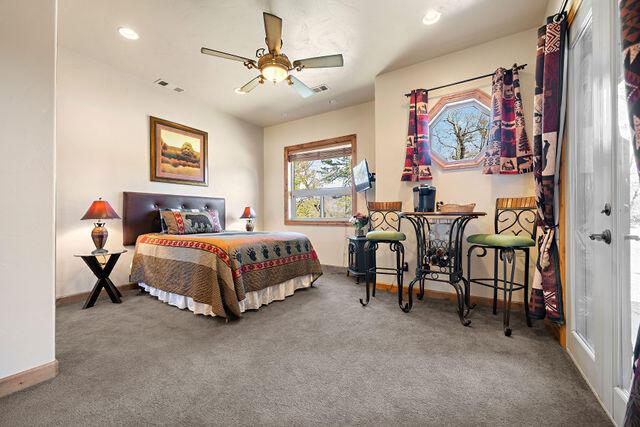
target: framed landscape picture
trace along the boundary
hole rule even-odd
[[[151,181],[155,181],[204,186],[208,185],[207,141],[208,133],[179,124],[150,116],[150,154]]]

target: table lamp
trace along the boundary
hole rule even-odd
[[[90,207],[81,219],[82,220],[92,219],[97,220],[94,224],[95,226],[91,232],[91,236],[96,248],[91,254],[96,254],[108,252],[104,247],[106,243],[108,235],[108,230],[104,227],[105,223],[101,220],[110,219],[121,219],[108,202],[100,199],[93,201]]]
[[[240,218],[243,219],[247,219],[246,228],[247,231],[252,232],[254,229],[254,225],[252,221],[252,219],[256,217],[255,211],[250,206],[246,206],[248,207],[245,207],[243,213]]]

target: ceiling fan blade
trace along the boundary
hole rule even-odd
[[[306,98],[312,96],[316,93],[315,92],[305,84],[295,77],[291,75],[289,77],[292,83],[292,85],[294,89],[301,97]]]
[[[281,38],[282,34],[282,19],[279,17],[263,11],[264,24],[265,28],[265,42],[268,48],[269,52],[279,54],[282,46],[282,42]]]
[[[201,53],[217,57],[243,62],[247,62],[252,63],[255,65],[255,61],[251,59],[244,57],[215,50],[204,47],[201,48]]]
[[[337,55],[332,55],[309,58],[299,60],[295,60],[292,64],[294,68],[321,68],[338,67],[342,67],[344,63],[343,58],[341,54],[335,54]]]
[[[246,94],[253,90],[258,84],[260,80],[261,76],[258,76],[248,82],[237,90],[238,92]]]

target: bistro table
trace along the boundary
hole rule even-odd
[[[408,302],[403,304],[402,286],[398,291],[398,297],[400,308],[407,313],[411,310],[413,303],[413,289],[417,282],[419,286],[418,300],[422,300],[424,296],[424,286],[425,280],[430,280],[448,283],[456,290],[459,317],[462,325],[467,326],[472,322],[466,318],[469,310],[474,307],[470,304],[469,291],[469,284],[463,274],[462,264],[464,231],[467,225],[472,220],[487,214],[484,212],[403,212],[399,215],[411,223],[415,231],[417,244],[417,260],[416,275],[408,286]]]

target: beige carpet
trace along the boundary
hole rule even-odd
[[[60,375],[52,381],[0,399],[0,425],[109,425],[150,424],[287,425],[336,424],[389,425],[608,425],[609,420],[566,355],[540,323],[526,329],[521,312],[513,311],[513,338],[503,336],[500,316],[492,316],[489,307],[478,307],[472,315],[472,328],[461,327],[452,302],[431,300],[416,303],[411,314],[402,313],[391,293],[380,292],[368,307],[362,308],[357,300],[365,291],[336,269],[327,269],[315,288],[301,291],[281,302],[277,302],[229,323],[170,307],[149,296],[128,293],[119,306],[102,299],[93,309],[81,310],[81,303],[62,306],[57,309],[57,357],[60,363]]]

